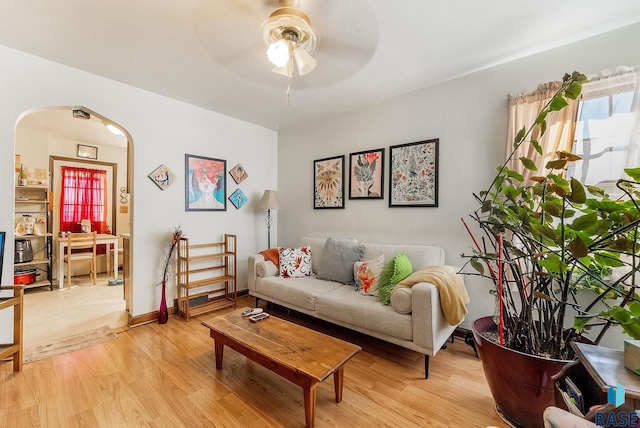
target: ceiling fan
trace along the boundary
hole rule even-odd
[[[291,83],[296,90],[303,91],[334,85],[353,76],[368,64],[376,50],[379,38],[379,27],[373,8],[364,0],[196,0],[193,13],[194,30],[203,48],[214,61],[214,66],[254,85],[268,88],[274,91],[280,91],[283,76],[298,74],[305,77]],[[281,39],[290,46],[287,65],[283,68],[271,63],[265,54],[272,43],[276,43]]]
[[[308,16],[298,8],[299,2],[295,0],[278,0],[278,9],[271,13],[267,20],[262,24],[263,38],[268,45],[267,56],[270,62],[275,66],[272,71],[290,78],[293,76],[294,62],[301,77],[316,69],[317,61],[309,54],[316,49],[319,38]]]

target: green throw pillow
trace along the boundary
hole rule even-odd
[[[413,269],[411,263],[404,252],[403,252],[396,255],[385,267],[380,277],[379,294],[380,302],[384,305],[389,305],[391,293],[395,286],[401,281],[413,273]]]

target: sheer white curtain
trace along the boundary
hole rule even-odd
[[[538,141],[543,150],[543,156],[539,155],[528,141],[523,142],[517,151],[507,163],[508,168],[521,173],[525,179],[525,183],[530,176],[545,175],[544,165],[550,160],[555,159],[555,153],[560,150],[565,151],[571,151],[575,129],[575,121],[578,103],[572,100],[567,99],[569,105],[562,110],[550,113],[546,116],[547,126],[545,134],[540,138],[540,127],[536,126],[527,141],[533,139]],[[515,136],[524,127],[528,128],[533,124],[539,113],[546,105],[561,86],[561,82],[551,82],[538,85],[535,90],[516,95],[509,95],[509,114],[507,140],[505,160],[512,153]],[[538,171],[532,171],[524,168],[519,158],[523,156],[529,158],[535,163]]]
[[[583,85],[574,146],[572,150],[583,158],[568,171],[568,175],[573,176],[587,184],[599,185],[612,194],[616,194],[615,183],[618,179],[624,177],[624,168],[640,167],[640,112],[639,108],[640,88],[640,67],[619,67],[589,76],[589,82]]]

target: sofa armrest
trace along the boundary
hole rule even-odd
[[[412,288],[412,306],[413,328],[413,340],[416,345],[432,350],[432,355],[436,354],[454,332],[457,326],[453,326],[449,325],[442,311],[438,291],[435,285],[425,282],[416,283]]]
[[[265,261],[265,257],[259,254],[255,254],[248,257],[248,287],[250,295],[254,290],[255,292],[255,287],[257,275],[257,264]]]

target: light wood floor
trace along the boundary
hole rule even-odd
[[[127,316],[122,285],[108,286],[106,281],[112,276],[104,274],[100,274],[95,286],[89,276],[73,276],[72,281],[72,287],[60,289],[55,286],[51,292],[47,287],[26,290],[25,294],[24,335],[25,347],[49,342],[54,340],[97,329],[106,325],[116,331],[127,327]]]
[[[0,426],[93,427],[304,427],[303,397],[301,389],[230,349],[225,349],[223,369],[216,371],[212,339],[199,321],[213,317],[214,313],[192,318],[188,323],[173,315],[167,324],[150,323],[121,332],[117,340],[78,351],[25,365],[22,372],[13,375],[10,363],[0,364]],[[317,388],[316,427],[467,427],[505,426],[495,413],[494,404],[485,382],[480,363],[470,347],[459,339],[431,359],[429,380],[423,379],[423,358],[420,354],[302,316],[294,316],[296,321],[358,344],[364,349],[345,364],[344,395],[341,404],[335,404],[332,377]],[[253,306],[253,298],[243,297],[238,305]],[[273,309],[267,311],[275,315],[290,318],[286,313]]]

